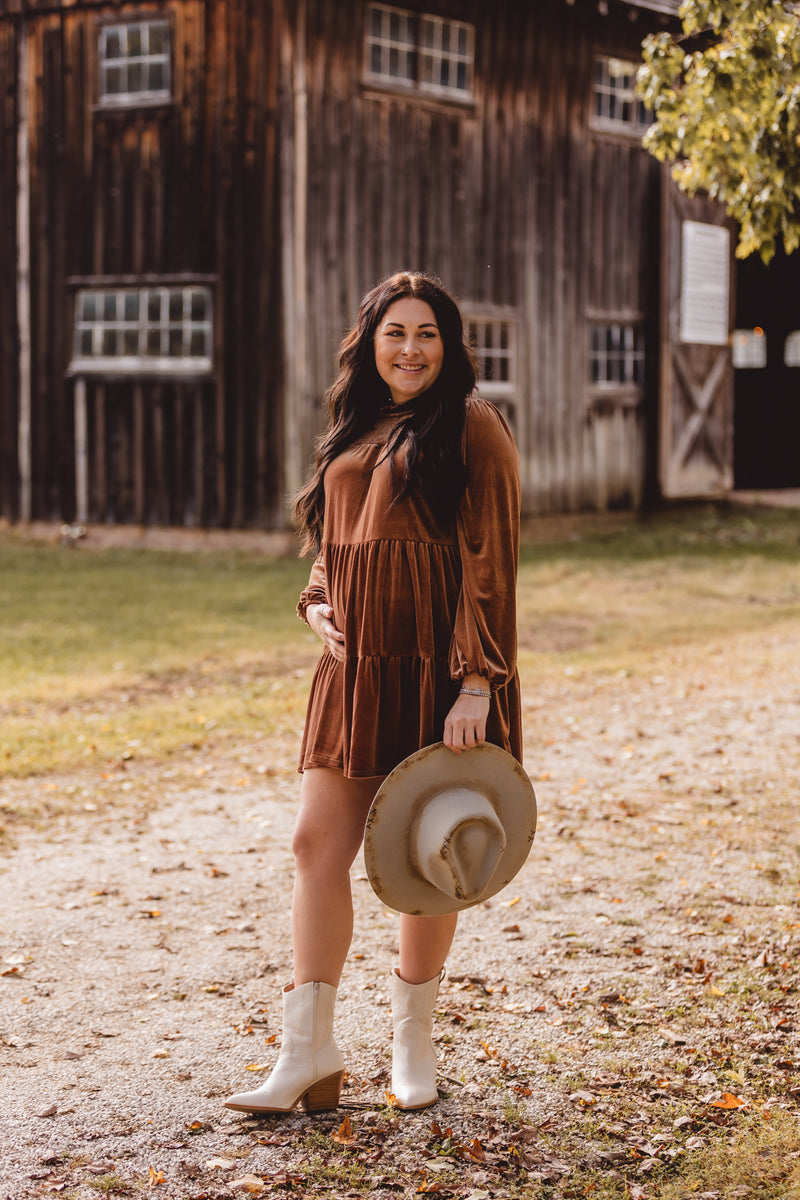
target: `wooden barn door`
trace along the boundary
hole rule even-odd
[[[662,196],[661,349],[659,436],[659,471],[662,494],[668,498],[715,496],[729,492],[733,486],[733,375],[730,344],[733,308],[733,227],[721,206],[707,198],[690,198],[680,192],[665,169]]]

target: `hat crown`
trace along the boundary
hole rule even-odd
[[[487,742],[458,755],[440,742],[417,751],[394,769],[378,788],[367,821],[364,844],[365,863],[372,888],[387,905],[401,912],[417,915],[441,915],[482,903],[499,892],[517,874],[528,856],[536,830],[536,801],[532,785],[521,765],[507,751]]]
[[[412,863],[426,880],[446,895],[465,903],[476,902],[488,887],[502,859],[506,844],[506,834],[494,808],[484,795],[468,787],[452,787],[443,789],[429,798],[421,809],[411,831],[410,848]]]

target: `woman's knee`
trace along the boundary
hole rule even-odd
[[[371,800],[370,792],[363,782],[345,779],[339,772],[316,771],[305,773],[301,794],[301,802],[292,841],[292,851],[298,868],[341,869],[348,870],[360,847]]]

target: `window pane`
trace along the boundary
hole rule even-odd
[[[735,369],[761,369],[767,366],[767,339],[761,329],[753,330],[735,330],[733,336],[732,361]]]
[[[127,57],[139,57],[143,53],[142,38],[142,28],[138,25],[130,25],[127,31]]]
[[[633,131],[643,131],[651,122],[646,109],[636,94],[636,63],[599,55],[595,60],[594,67],[593,113],[600,121]]]
[[[644,378],[644,346],[642,329],[638,325],[614,323],[592,327],[590,337],[590,375],[592,383],[600,386],[641,385]]]
[[[152,93],[156,96],[168,95],[170,82],[169,59],[169,23],[161,19],[122,24],[105,28],[100,34],[98,45],[100,68],[100,98],[110,99],[116,104],[124,103],[125,96],[130,96],[134,104],[143,94]]]
[[[128,67],[127,85],[126,90],[131,93],[140,92],[143,90],[143,81],[144,75],[142,63],[130,63]]]
[[[110,66],[105,69],[105,80],[104,93],[114,95],[123,92],[123,69],[118,66]]]
[[[150,55],[166,55],[169,49],[168,42],[168,26],[167,22],[151,22],[148,27],[148,50]]]
[[[85,359],[96,359],[98,369],[103,369],[104,360],[125,358],[124,368],[134,374],[149,360],[160,360],[160,369],[181,369],[181,358],[187,368],[208,370],[211,356],[211,297],[207,288],[166,286],[136,289],[126,288],[78,292],[75,305],[74,353],[86,370]]]
[[[166,69],[163,63],[156,62],[149,64],[147,79],[147,90],[152,92],[165,91],[167,84]]]
[[[79,319],[86,321],[91,321],[95,319],[97,296],[93,293],[87,292],[79,295],[79,301],[78,305]]]
[[[784,349],[784,365],[788,367],[800,367],[800,331],[794,331],[786,337]]]

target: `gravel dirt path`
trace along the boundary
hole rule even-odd
[[[508,891],[462,917],[437,1011],[442,1101],[428,1113],[399,1114],[386,1107],[390,1049],[386,978],[395,960],[396,918],[374,898],[359,859],[353,871],[357,929],[337,1008],[337,1030],[350,1073],[338,1113],[253,1120],[221,1108],[227,1093],[255,1085],[276,1054],[281,986],[289,977],[290,836],[296,790],[293,745],[263,747],[264,761],[243,780],[237,762],[219,761],[191,788],[160,766],[128,763],[116,803],[92,807],[94,782],[88,776],[8,784],[6,805],[43,786],[71,790],[89,810],[22,835],[0,870],[0,1055],[0,1198],[144,1194],[182,1200],[252,1194],[394,1195],[437,1190],[478,1200],[544,1181],[568,1196],[570,1175],[580,1166],[639,1181],[622,1194],[646,1196],[649,1174],[704,1142],[725,1093],[752,1105],[794,1107],[800,1088],[796,970],[800,940],[797,802],[800,780],[800,626],[785,623],[759,636],[737,635],[698,650],[665,647],[640,675],[571,676],[526,690],[526,763],[539,799],[540,824],[531,858]]]

